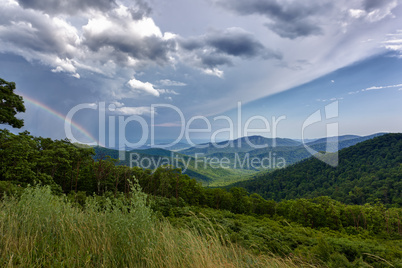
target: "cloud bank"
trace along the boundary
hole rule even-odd
[[[205,9],[189,9],[181,2],[176,4],[174,12],[163,1],[91,0],[87,1],[19,0],[0,0],[0,53],[19,55],[34,65],[41,64],[55,74],[73,77],[85,82],[79,93],[86,90],[94,98],[125,102],[130,99],[129,105],[141,107],[156,101],[166,100],[180,106],[189,113],[215,114],[234,107],[238,101],[247,102],[291,88],[358,61],[389,51],[398,56],[402,55],[400,26],[402,13],[401,4],[396,0],[383,1],[367,0],[314,1],[244,0],[196,0],[187,5],[204,5]],[[201,12],[200,17],[207,17],[211,22],[206,25],[197,25],[197,12]],[[75,93],[71,102],[82,101],[82,95]],[[163,16],[176,23],[168,24],[161,20]],[[183,5],[183,9],[177,9],[176,5]]]

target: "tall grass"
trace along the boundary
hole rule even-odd
[[[63,197],[53,195],[48,187],[26,188],[20,198],[5,197],[0,204],[0,267],[7,267],[191,267],[299,267],[308,265],[294,259],[284,259],[266,255],[256,256],[244,249],[226,241],[212,229],[207,232],[201,231],[194,228],[180,229],[173,228],[168,222],[156,220],[151,209],[146,202],[146,196],[136,184],[133,188],[133,194],[129,200],[107,200],[102,206],[94,198],[90,198],[83,209],[73,206]]]

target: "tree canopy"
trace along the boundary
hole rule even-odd
[[[18,112],[25,112],[24,102],[22,97],[14,93],[16,87],[14,82],[8,82],[0,78],[0,124],[8,124],[15,128],[21,128],[24,123],[22,119],[15,118]]]

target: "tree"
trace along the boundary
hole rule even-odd
[[[0,78],[0,124],[8,124],[16,128],[21,128],[24,123],[22,119],[18,119],[14,116],[19,112],[25,112],[25,108],[24,103],[22,97],[14,93],[15,87],[15,82],[8,82]]]

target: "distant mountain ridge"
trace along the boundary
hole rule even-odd
[[[139,150],[154,149],[158,148],[173,151],[177,151],[186,149],[191,147],[191,145],[187,143],[182,142],[172,143],[174,142],[168,143],[169,142],[165,142],[163,143],[158,143],[152,146],[150,144],[148,145],[144,145],[138,148],[133,149],[135,150]],[[133,150],[132,148],[128,148],[128,150]]]
[[[180,153],[193,156],[198,153],[209,154],[217,153],[222,152],[226,153],[243,152],[254,150],[257,148],[287,147],[298,146],[302,144],[297,141],[291,139],[285,138],[267,138],[260,136],[251,136],[249,137],[243,137],[238,139],[225,141],[216,143],[208,143],[200,144],[185,150],[181,150]]]
[[[363,141],[387,134],[388,133],[378,133],[366,136],[348,135],[341,136],[337,137],[331,137],[318,139],[312,142],[307,143],[306,145],[311,147],[317,151],[326,151],[326,148],[337,148],[337,150],[328,150],[328,152],[334,152],[341,149],[349,147]],[[337,142],[338,146],[335,146]]]
[[[194,147],[179,151],[156,148],[137,149],[120,152],[117,150],[100,147],[95,147],[96,154],[95,159],[105,158],[108,154],[111,158],[118,159],[120,154],[125,155],[125,160],[117,164],[130,166],[130,155],[134,157],[134,165],[143,158],[142,167],[154,170],[157,166],[155,165],[168,162],[172,165],[172,162],[184,170],[184,173],[204,183],[215,185],[219,180],[219,185],[222,185],[235,182],[235,181],[248,179],[253,174],[262,170],[269,172],[276,168],[280,168],[294,164],[307,158],[311,157],[311,153],[304,147],[306,145],[317,151],[326,151],[328,146],[330,152],[335,148],[336,150],[345,148],[353,145],[357,143],[383,134],[380,133],[363,137],[351,135],[328,138],[328,145],[326,138],[315,140],[304,145],[300,142],[290,139],[278,138],[274,139],[257,136],[244,137],[239,139],[217,143],[218,147],[211,143],[200,144],[206,148]],[[226,160],[224,167],[217,165],[211,165],[210,159],[219,161]],[[250,162],[260,159],[266,162],[262,164],[258,165],[254,165]],[[265,146],[264,148],[255,148],[254,145]],[[339,143],[332,143],[338,138]],[[175,156],[180,160],[174,160]],[[280,167],[278,164],[284,162]]]
[[[251,136],[249,137],[244,137],[237,139],[224,141],[216,143],[205,143],[194,146],[190,148],[179,151],[180,153],[193,156],[197,153],[209,155],[217,153],[252,152],[250,151],[273,149],[277,147],[304,147],[303,142],[287,138],[268,138],[260,136]],[[333,148],[332,143],[336,142],[341,143],[340,149],[350,146],[362,141],[386,134],[387,133],[376,133],[368,136],[346,135],[335,137],[327,137],[314,140],[305,143],[305,145],[312,147],[314,149],[318,149],[321,151],[325,151],[324,145],[328,142],[329,148]]]
[[[205,144],[209,147],[203,148],[192,147],[192,148],[180,151],[180,153],[192,156],[199,154],[210,157],[223,158],[229,158],[233,164],[236,157],[242,159],[245,157],[262,159],[268,157],[268,156],[285,159],[287,166],[298,162],[312,156],[305,146],[307,146],[318,152],[323,151],[334,152],[354,145],[360,142],[371,139],[378,136],[384,135],[384,133],[371,134],[373,135],[364,136],[348,135],[336,137],[322,138],[306,144],[289,139],[276,138],[276,146],[272,146],[274,143],[274,139],[270,138],[266,138],[259,136],[252,136],[249,143],[247,143],[246,138],[237,139],[237,140],[218,143],[220,146],[227,144],[227,146],[222,148],[216,147],[211,143]],[[262,148],[255,148],[249,145],[250,142],[254,142],[255,145],[260,145],[268,144],[269,146]],[[242,148],[235,147],[241,143]],[[337,140],[339,142],[333,142]]]

